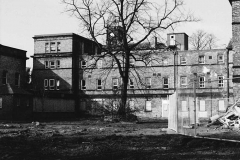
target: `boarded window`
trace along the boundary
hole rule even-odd
[[[3,106],[3,102],[2,104],[3,101],[1,96],[0,99],[0,110]]]
[[[146,101],[145,107],[145,111],[152,111],[151,101]]]
[[[182,111],[188,111],[187,106],[187,101],[182,101]]]
[[[219,111],[225,111],[225,109],[224,100],[219,100]]]

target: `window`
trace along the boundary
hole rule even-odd
[[[18,86],[19,88],[20,84],[20,74],[19,73],[15,73],[15,86]]]
[[[44,79],[44,89],[47,90],[48,90],[48,79]]]
[[[3,85],[7,84],[7,71],[3,71],[2,78],[2,83]]]
[[[212,56],[209,56],[209,59],[212,59]]]
[[[79,89],[83,90],[86,90],[86,80],[82,79],[80,83],[81,84],[81,88]]]
[[[146,88],[149,89],[151,88],[151,78],[150,77],[146,77],[145,81],[146,79]]]
[[[182,101],[182,111],[184,112],[188,111],[187,105],[187,101]]]
[[[102,90],[102,80],[101,79],[97,79],[97,90]]]
[[[130,89],[134,89],[134,84],[132,79],[129,79],[129,85]]]
[[[129,108],[133,110],[134,108],[134,102],[135,101],[131,100],[129,102]]]
[[[150,112],[148,111],[152,111],[151,102],[152,101],[146,101],[145,106],[145,111]]]
[[[169,87],[169,79],[165,77],[164,79],[163,77],[163,89],[168,89]]]
[[[199,64],[204,64],[205,62],[205,57],[203,56],[199,56]]]
[[[96,54],[100,53],[98,51],[98,47],[96,45],[94,48],[95,55]]]
[[[199,88],[205,88],[205,77],[199,77]]]
[[[49,43],[45,43],[45,52],[49,52]]]
[[[200,106],[199,111],[201,112],[205,112],[206,110],[205,101],[204,100],[200,100]]]
[[[218,63],[223,63],[224,61],[224,57],[221,53],[219,56],[218,54]]]
[[[49,62],[47,61],[44,62],[45,68],[46,69],[50,68],[49,67]]]
[[[135,60],[132,58],[128,61],[131,61],[129,63],[131,68],[132,67],[135,65]]]
[[[59,90],[60,88],[60,80],[56,80],[56,90]]]
[[[57,51],[61,51],[61,43],[59,42],[57,42]]]
[[[49,88],[50,90],[54,90],[55,88],[55,80],[53,79],[49,79]]]
[[[53,69],[55,68],[55,62],[53,61],[49,61],[50,68]]]
[[[3,101],[1,96],[0,99],[0,109],[2,109],[3,105],[2,106],[3,102],[2,104]]]
[[[60,68],[60,60],[57,60],[56,63],[56,68]]]
[[[225,111],[225,109],[224,100],[219,100],[219,111]]]
[[[55,42],[51,42],[50,45],[50,51],[52,52],[56,51],[56,49]]]
[[[118,89],[118,84],[119,86],[118,82],[118,78],[113,78],[112,81],[112,88],[114,89]]]
[[[97,68],[102,68],[102,60],[98,60],[97,63]]]
[[[218,86],[219,88],[223,88],[224,84],[223,79],[225,78],[222,76],[218,76]]]
[[[82,60],[81,63],[81,68],[83,69],[87,67],[87,62],[84,60]]]
[[[181,87],[187,87],[187,77],[186,76],[182,76],[181,78],[180,76],[180,81]]]
[[[186,57],[182,56],[180,56],[180,64],[182,65],[186,65]]]

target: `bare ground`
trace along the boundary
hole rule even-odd
[[[171,134],[167,134],[161,129],[167,127],[167,123],[144,123],[140,124],[127,122],[118,122],[116,123],[104,122],[98,119],[88,120],[52,122],[28,123],[0,123],[0,159],[7,160],[7,159],[18,160],[62,159],[70,160],[75,159],[114,159],[112,160],[121,159],[127,160],[138,159],[207,159],[240,159],[240,144],[236,143],[203,139],[198,139],[186,136]]]

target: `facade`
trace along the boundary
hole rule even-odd
[[[31,115],[32,107],[31,98],[31,94],[25,91],[27,83],[26,82],[26,62],[27,58],[26,55],[26,51],[6,46],[2,45],[0,45],[0,81],[1,79],[0,86],[0,115],[1,119],[12,119],[10,120],[19,119],[25,119],[30,117]]]
[[[169,105],[172,105],[170,101],[175,94],[175,99],[180,118],[183,122],[188,121],[188,123],[193,121],[193,117],[189,116],[193,110],[193,82],[196,77],[196,88],[198,120],[205,120],[217,113],[224,112],[230,102],[232,104],[233,88],[232,81],[228,81],[232,76],[232,53],[225,49],[215,50],[193,51],[184,50],[188,47],[186,34],[174,34],[169,35],[177,35],[175,40],[179,42],[184,42],[178,50],[168,51],[163,51],[163,49],[144,50],[134,51],[136,59],[131,59],[131,66],[128,95],[128,107],[136,111],[136,115],[140,117],[167,119],[169,115]],[[114,110],[119,106],[121,83],[121,79],[115,62],[111,57],[103,56],[104,53],[100,51],[94,42],[75,34],[58,34],[56,35],[42,35],[34,36],[35,46],[33,74],[32,78],[35,85],[34,89],[38,95],[34,102],[34,112],[43,113],[82,113],[94,115],[102,114],[108,110]]]
[[[79,60],[85,52],[91,55],[99,54],[100,52],[98,45],[87,39],[78,35],[71,33],[61,34],[39,35],[33,36],[34,42],[33,71],[32,73],[33,89],[36,96],[34,100],[35,105],[33,109],[35,113],[42,113],[42,112],[51,114],[64,113],[70,114],[73,113],[78,112],[79,101],[78,92],[79,80],[78,80],[81,76],[79,73],[79,69],[80,65]]]

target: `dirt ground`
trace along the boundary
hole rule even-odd
[[[47,122],[21,123],[0,123],[0,160],[43,160],[54,159],[58,160],[89,159],[104,159],[102,160],[110,159],[114,160],[121,159],[125,160],[140,159],[197,159],[240,159],[240,143],[200,139],[187,136],[172,134],[166,134],[166,131],[162,129],[167,127],[167,123],[148,123],[122,122],[113,123],[111,122],[105,122],[99,119],[94,119],[88,120],[83,119],[76,121]]]

